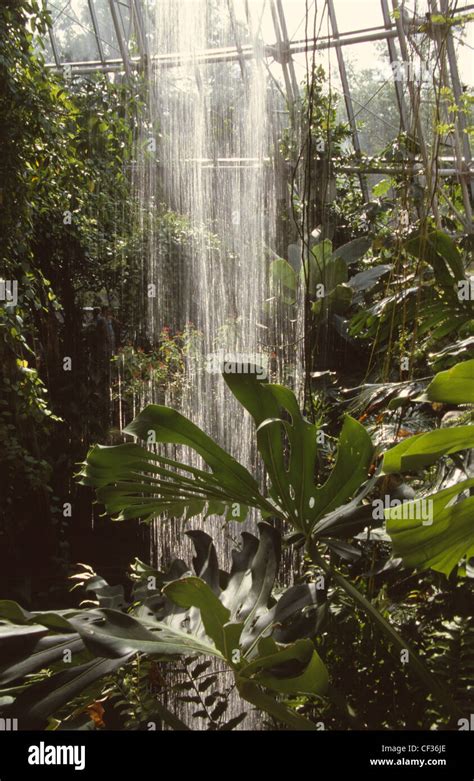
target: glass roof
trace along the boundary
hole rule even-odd
[[[427,89],[439,56],[439,27],[442,12],[457,22],[443,28],[452,48],[447,61],[450,82],[458,104],[463,93],[473,86],[472,54],[474,46],[474,5],[462,0],[319,0],[227,0],[227,4],[209,0],[208,7],[213,14],[206,50],[202,51],[202,63],[239,63],[244,74],[243,61],[254,56],[256,37],[263,50],[269,72],[290,105],[296,101],[307,78],[308,60],[323,65],[332,94],[339,95],[338,117],[350,125],[354,150],[368,156],[376,155],[419,115],[428,117],[430,110]],[[66,67],[78,75],[96,71],[127,73],[145,66],[175,65],[177,61],[172,35],[165,43],[154,35],[153,16],[162,0],[45,0],[52,20],[49,37],[42,42],[44,56],[49,67],[60,70]],[[470,167],[472,162],[468,139],[464,139],[463,165]],[[414,107],[414,84],[419,92],[421,105]],[[198,0],[181,0],[190,4]]]

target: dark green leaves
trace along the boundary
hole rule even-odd
[[[408,240],[405,247],[408,252],[418,258],[427,262],[433,267],[436,278],[441,285],[448,285],[463,278],[464,271],[460,253],[453,239],[447,234],[439,230],[436,230],[418,234]]]
[[[450,369],[439,373],[435,376],[427,388],[426,395],[430,401],[443,402],[453,404],[474,403],[474,360],[469,360],[462,363],[458,363]]]
[[[423,512],[422,499],[404,503],[401,508],[395,508],[385,511],[387,522],[387,531],[392,538],[394,555],[402,558],[406,566],[421,569],[431,568],[449,576],[465,554],[469,558],[474,555],[474,496],[468,496],[474,485],[472,478],[425,498],[425,507],[428,500],[429,515]]]
[[[373,454],[373,447],[369,436],[363,426],[349,416],[345,417],[334,468],[325,483],[317,486],[315,479],[317,468],[318,440],[320,433],[315,425],[311,424],[303,418],[293,393],[285,387],[260,382],[253,373],[245,375],[236,373],[224,375],[225,380],[236,397],[251,414],[257,427],[257,443],[271,481],[270,494],[278,510],[301,532],[308,534],[320,518],[346,502],[367,478]]]
[[[97,497],[117,520],[136,518],[147,521],[162,513],[172,516],[189,518],[200,513],[226,515],[227,520],[245,520],[248,505],[268,509],[266,501],[259,493],[257,483],[244,468],[195,425],[172,409],[151,404],[127,427],[126,431],[151,443],[162,443],[188,446],[201,456],[212,472],[195,468],[153,452],[135,444],[127,444],[111,447],[96,446],[89,452],[80,472],[80,483],[97,487]]]
[[[190,532],[197,553],[193,561],[196,574],[191,576],[183,562],[173,562],[168,573],[161,573],[137,562],[133,569],[135,585],[128,607],[118,586],[113,592],[113,598],[121,610],[102,606],[110,603],[111,589],[105,581],[89,571],[82,574],[88,593],[95,596],[98,608],[43,613],[26,612],[13,602],[0,602],[0,616],[5,636],[16,643],[10,650],[10,659],[0,672],[4,684],[27,684],[29,674],[51,664],[56,672],[45,680],[26,686],[10,707],[10,712],[22,719],[22,723],[35,728],[44,726],[46,719],[92,684],[128,663],[137,654],[163,659],[178,656],[206,659],[195,668],[196,677],[208,668],[209,658],[225,660],[235,676],[237,688],[251,692],[251,702],[267,697],[261,689],[282,693],[324,694],[328,684],[327,670],[308,637],[315,634],[315,610],[308,618],[308,609],[316,607],[316,591],[309,586],[297,586],[283,593],[277,603],[272,595],[280,557],[279,536],[272,526],[260,524],[260,540],[244,532],[242,548],[233,551],[233,563],[230,573],[221,573],[211,538],[201,531]],[[301,720],[282,704],[275,707],[290,727]],[[210,676],[198,683],[199,691],[207,692],[214,680]],[[2,654],[7,641],[0,637]],[[24,646],[25,636],[30,644],[27,650]],[[66,660],[63,651],[71,651]]]
[[[452,428],[439,429],[430,432],[409,437],[385,453],[383,464],[383,472],[387,474],[395,472],[414,471],[433,464],[442,456],[451,454],[474,446],[474,426],[465,425]]]

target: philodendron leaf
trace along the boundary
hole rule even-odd
[[[65,635],[46,636],[40,638],[32,649],[28,650],[25,648],[23,658],[18,659],[12,664],[5,664],[0,669],[0,685],[4,685],[21,678],[37,670],[47,667],[58,660],[62,661],[64,657],[64,651],[68,651],[74,654],[84,650],[84,645],[80,637],[63,634]]]
[[[474,403],[474,359],[472,359],[455,365],[451,368],[436,375],[428,386],[426,393],[426,397],[431,401],[453,404]]]
[[[230,574],[220,570],[212,539],[202,531],[189,532],[197,553],[192,562],[197,576],[189,574],[190,568],[181,560],[174,561],[167,572],[160,572],[140,562],[133,566],[134,584],[129,605],[100,577],[90,570],[85,581],[88,593],[95,597],[100,607],[62,610],[55,612],[27,612],[11,601],[0,601],[0,652],[5,662],[0,674],[5,683],[16,681],[27,688],[8,707],[11,714],[33,728],[43,728],[45,720],[95,681],[124,665],[138,653],[157,658],[180,656],[225,659],[237,679],[246,666],[253,679],[263,675],[257,687],[252,681],[249,691],[287,717],[293,725],[307,722],[261,691],[260,685],[281,692],[294,691],[300,682],[306,694],[313,680],[312,692],[323,692],[323,665],[307,635],[315,636],[315,621],[306,617],[317,608],[317,591],[313,586],[302,584],[280,594],[277,602],[272,595],[280,557],[280,538],[276,529],[268,523],[260,523],[260,540],[244,531],[242,548],[233,550]],[[30,683],[29,674],[48,664],[60,665],[65,647],[74,652],[68,668],[39,683]],[[111,593],[122,609],[101,607],[110,603]],[[97,657],[84,665],[83,657]],[[291,674],[283,664],[291,664]]]
[[[306,420],[301,413],[294,394],[283,386],[270,384],[257,379],[257,373],[244,373],[237,372],[224,374],[224,379],[237,399],[251,414],[257,427],[257,443],[271,481],[270,494],[277,509],[298,531],[308,534],[320,518],[346,502],[367,478],[374,450],[370,437],[362,425],[349,416],[345,417],[334,468],[326,481],[321,485],[315,484],[319,433],[317,427]],[[285,448],[284,437],[288,440]]]
[[[152,655],[197,654],[207,654],[212,656],[221,657],[221,653],[207,637],[200,637],[168,624],[150,619],[138,619],[125,613],[108,609],[97,609],[70,618],[70,623],[80,635],[85,645],[95,654],[110,658],[120,657],[135,652],[140,652]]]
[[[96,681],[112,673],[130,660],[131,655],[115,659],[109,659],[97,658],[84,664],[67,669],[30,686],[21,692],[10,707],[9,712],[18,717],[23,729],[45,729],[48,717],[72,700]]]
[[[164,593],[173,601],[180,606],[186,608],[195,607],[199,609],[206,633],[214,642],[217,648],[228,658],[225,638],[224,627],[230,620],[230,612],[222,603],[207,584],[200,578],[192,576],[183,578],[167,585],[164,589]]]
[[[283,703],[278,701],[273,697],[267,694],[256,684],[249,680],[241,679],[238,684],[237,688],[242,698],[253,704],[260,710],[262,710],[271,715],[280,722],[295,730],[315,731],[318,729],[316,724],[297,713]]]
[[[201,456],[212,471],[204,471],[148,450],[137,444],[131,443],[108,447],[96,446],[90,450],[80,472],[80,483],[96,487],[98,499],[117,520],[136,519],[148,521],[161,514],[188,519],[196,515],[225,514],[227,520],[245,521],[248,506],[257,507],[268,514],[273,508],[259,492],[257,483],[247,470],[221,448],[197,426],[174,410],[158,405],[148,405],[124,431],[152,443],[169,443],[188,446]]]
[[[290,645],[280,646],[269,636],[261,640],[258,645],[258,654],[249,664],[244,664],[239,673],[239,677],[250,678],[257,683],[280,693],[293,694],[297,692],[313,695],[322,695],[326,693],[328,687],[329,679],[326,667],[315,650],[312,641],[308,639],[300,639]],[[290,673],[288,668],[292,665],[295,671]]]
[[[419,434],[407,438],[386,452],[383,459],[382,472],[386,474],[408,471],[415,471],[433,464],[442,456],[451,454],[456,452],[474,447],[474,426],[465,425],[452,428],[439,429],[426,433]]]
[[[474,477],[427,497],[404,503],[398,507],[387,509],[385,513],[387,524],[387,531],[393,541],[393,556],[402,558],[406,566],[421,569],[434,569],[448,576],[466,554],[468,559],[474,555],[474,496],[460,499],[460,495],[470,490],[474,484]]]
[[[326,694],[328,686],[329,680],[327,669],[314,648],[303,671],[297,675],[291,676],[280,676],[263,673],[259,673],[255,678],[255,681],[266,688],[282,694],[291,694],[302,693],[308,695],[316,695],[321,696]]]
[[[255,480],[242,465],[241,465],[198,427],[177,411],[168,407],[159,405],[149,405],[124,429],[125,433],[134,435],[145,441],[150,441],[150,435],[153,442],[166,443],[189,446],[199,454],[219,479],[220,483],[229,489],[248,494],[258,493],[258,486]]]

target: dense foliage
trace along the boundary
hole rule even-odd
[[[415,136],[398,132],[370,164],[400,163],[400,173],[378,183],[367,203],[354,175],[338,172],[338,164],[362,161],[347,148],[348,128],[340,121],[322,69],[312,68],[301,104],[275,149],[292,171],[288,192],[290,212],[280,216],[279,256],[268,250],[270,292],[265,313],[283,312],[288,324],[304,320],[305,389],[302,410],[292,390],[232,364],[222,373],[227,386],[253,420],[260,463],[253,475],[176,408],[184,389],[186,363],[203,336],[192,324],[170,323],[153,343],[145,329],[147,277],[143,261],[151,240],[177,269],[181,248],[191,238],[188,222],[157,198],[149,214],[137,214],[135,153],[149,130],[141,76],[73,78],[49,73],[34,45],[34,32],[45,32],[48,19],[35,2],[5,1],[0,9],[0,142],[4,151],[0,159],[0,281],[5,292],[0,307],[0,536],[2,552],[0,711],[18,719],[22,728],[235,729],[255,707],[264,726],[280,729],[457,729],[473,710],[474,442],[474,345],[472,241],[459,214],[460,185],[453,179],[438,185],[439,211],[408,169],[420,154]],[[213,516],[234,531],[250,516],[259,518],[258,537],[245,531],[235,542],[229,572],[218,559],[213,539],[202,531],[188,531],[196,552],[192,564],[175,558],[160,571],[129,551],[129,521],[175,523],[178,530],[194,518]],[[72,576],[73,594],[65,593],[71,542],[91,523],[93,494],[105,516],[109,566],[103,576],[85,540],[86,563]],[[94,362],[92,308],[113,307],[121,336],[104,374]],[[280,582],[282,557],[294,563],[294,583]],[[203,461],[201,468],[180,460],[183,446]],[[150,387],[159,398],[175,404],[146,404]]]

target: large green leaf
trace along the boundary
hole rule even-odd
[[[341,258],[349,265],[355,262],[364,256],[370,247],[372,243],[371,239],[366,237],[360,237],[354,239],[347,243],[337,248],[334,252],[335,255]]]
[[[289,694],[298,692],[313,695],[322,695],[326,693],[329,683],[327,669],[317,653],[310,639],[301,639],[283,647],[278,645],[271,636],[260,640],[258,647],[258,655],[251,661],[239,668],[239,677],[250,678],[260,685],[282,693]],[[289,663],[293,663],[295,668],[295,674],[289,676],[288,669]],[[282,664],[286,672],[286,675],[279,674]]]
[[[224,377],[234,395],[251,414],[257,427],[257,443],[271,481],[270,495],[276,506],[298,531],[308,534],[319,519],[349,499],[367,478],[373,454],[373,445],[364,427],[351,417],[345,416],[335,465],[326,482],[321,485],[315,484],[318,450],[318,428],[303,418],[294,395],[289,389],[260,381],[254,374],[232,373]]]
[[[383,461],[383,472],[387,474],[396,472],[411,471],[416,471],[424,467],[434,464],[441,456],[450,454],[474,447],[474,426],[465,425],[452,428],[438,429],[427,433],[419,434],[407,438],[397,445],[386,452]]]
[[[454,240],[447,234],[440,230],[435,230],[426,232],[418,233],[406,241],[405,247],[408,252],[418,258],[427,262],[431,265],[440,284],[449,285],[454,281],[458,281],[464,277],[464,271],[461,256]]]
[[[70,619],[71,626],[76,629],[86,646],[97,655],[109,658],[115,658],[138,652],[154,655],[195,654],[205,654],[218,657],[222,655],[209,638],[199,636],[163,622],[142,618],[138,619],[119,611],[107,609],[99,609],[87,611]]]
[[[277,258],[270,264],[270,276],[272,283],[272,290],[276,289],[277,293],[283,302],[289,304],[294,304],[296,301],[296,297],[298,281],[298,276],[288,261],[281,258]]]
[[[24,649],[24,656],[19,661],[16,657],[14,664],[5,664],[0,669],[0,686],[22,678],[35,671],[46,667],[55,662],[64,658],[64,651],[69,651],[74,654],[84,650],[84,645],[80,637],[73,637],[69,634],[64,635],[46,636],[40,638],[32,649]],[[14,634],[19,630],[15,625],[10,625],[10,631]],[[47,631],[45,627],[41,627],[43,631]]]
[[[94,682],[110,674],[128,662],[131,657],[127,656],[116,659],[108,659],[98,658],[81,665],[73,666],[30,686],[18,695],[9,711],[17,717],[22,729],[44,729],[48,718],[90,686]]]
[[[244,624],[229,624],[230,613],[206,583],[197,577],[185,577],[168,585],[164,590],[167,596],[182,607],[198,607],[207,634],[212,637],[216,645],[220,649],[231,666],[236,666],[239,677],[251,678],[260,685],[281,693],[301,693],[319,695],[326,693],[328,685],[328,674],[325,666],[316,651],[311,639],[299,639],[293,643],[284,645],[276,643],[272,637],[263,637],[234,662],[233,655],[235,650],[239,650],[239,639]],[[293,663],[295,673],[291,673],[289,664]]]
[[[311,586],[294,587],[281,595],[277,603],[272,596],[280,555],[279,535],[269,523],[261,523],[260,540],[244,532],[242,549],[233,551],[233,562],[230,574],[220,571],[212,539],[202,531],[189,532],[197,553],[192,562],[197,575],[191,576],[184,562],[174,562],[167,573],[161,573],[139,562],[133,567],[134,586],[129,605],[119,587],[111,589],[104,580],[86,569],[82,576],[87,592],[95,596],[97,607],[44,613],[25,611],[13,602],[0,602],[0,619],[8,630],[8,638],[0,646],[3,655],[7,641],[18,640],[12,651],[13,656],[0,672],[2,682],[28,684],[28,674],[53,662],[56,672],[45,681],[28,685],[10,707],[10,712],[32,727],[42,727],[47,718],[92,683],[128,662],[137,653],[159,658],[196,655],[226,660],[236,676],[236,684],[242,674],[262,687],[281,693],[297,691],[323,694],[327,685],[327,672],[310,639],[301,640],[302,634],[312,637],[316,629],[316,616],[307,614],[309,608],[316,606],[317,592]],[[26,654],[23,639],[28,629],[35,630],[30,640],[32,653]],[[61,657],[66,647],[73,651],[72,659],[66,664]],[[82,665],[84,646],[95,659]],[[111,599],[124,609],[110,609]],[[291,709],[284,709],[290,719],[293,724]],[[57,671],[62,662],[67,669]]]
[[[197,577],[185,577],[166,585],[164,592],[170,599],[178,605],[186,608],[195,607],[199,609],[206,633],[211,638],[216,646],[228,659],[232,657],[226,642],[225,625],[229,623],[230,612],[211,589],[206,582]],[[232,646],[231,651],[236,646]]]
[[[446,371],[440,372],[433,378],[426,391],[427,398],[431,401],[448,403],[453,404],[474,403],[474,359],[457,364]]]
[[[174,410],[157,405],[149,405],[124,431],[147,441],[189,446],[201,456],[212,471],[208,472],[171,459],[133,443],[109,447],[97,446],[90,450],[80,472],[80,483],[97,488],[97,497],[116,520],[137,519],[147,521],[163,513],[172,516],[189,518],[199,514],[225,514],[227,520],[245,520],[249,504],[269,513],[272,508],[260,494],[255,480],[242,466],[196,426]]]
[[[146,442],[153,431],[155,441],[161,443],[169,443],[189,446],[199,454],[227,489],[258,494],[258,487],[256,482],[246,469],[216,443],[197,426],[175,410],[165,406],[155,405],[149,405],[124,429],[125,433],[134,435]]]
[[[404,503],[401,507],[386,509],[387,531],[393,541],[393,554],[402,558],[407,567],[422,569],[434,569],[448,576],[459,563],[463,556],[474,556],[474,496],[454,501],[459,496],[474,486],[474,477],[430,496]],[[431,501],[431,515],[427,519],[427,513],[422,511],[427,508],[426,501]]]

